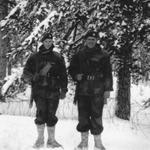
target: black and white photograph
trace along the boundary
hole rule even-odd
[[[150,0],[0,0],[0,150],[150,150],[150,46]]]

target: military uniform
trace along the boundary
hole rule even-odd
[[[23,74],[23,78],[25,82],[30,83],[32,88],[31,103],[34,99],[37,108],[36,115],[35,123],[37,128],[37,138],[34,145],[32,146],[35,148],[39,148],[44,146],[44,137],[45,125],[47,125],[47,131],[48,135],[47,142],[47,147],[55,148],[60,147],[61,147],[61,143],[60,145],[55,138],[55,126],[58,120],[56,116],[56,112],[58,107],[59,101],[59,99],[64,99],[66,95],[68,82],[65,63],[63,57],[58,53],[53,51],[54,46],[53,43],[53,37],[52,33],[44,33],[41,39],[42,45],[39,49],[39,52],[29,57],[24,68]]]
[[[105,52],[103,52],[98,44],[91,50],[86,46],[85,46],[76,53],[73,57],[70,64],[69,69],[69,73],[74,81],[76,82],[75,103],[77,102],[78,108],[79,118],[79,122],[77,126],[77,130],[80,132],[85,132],[90,130],[93,135],[97,135],[101,133],[103,131],[102,118],[102,114],[104,103],[104,92],[113,90],[112,85],[112,70],[111,68],[109,55]],[[76,77],[78,73],[83,75],[83,76],[81,81],[78,81]]]
[[[65,94],[67,91],[67,76],[65,64],[63,57],[58,53],[53,51],[52,52],[53,46],[49,49],[51,50],[46,51],[43,45],[39,48],[39,52],[36,53],[29,57],[25,66],[23,73],[23,78],[27,78],[30,82],[32,87],[32,98],[35,102],[37,109],[35,123],[39,125],[46,123],[48,127],[49,126],[53,126],[57,123],[58,119],[55,115],[57,110],[60,97],[60,93],[62,90]],[[41,75],[40,72],[43,69],[48,62],[50,65],[50,67],[48,72],[45,77]]]

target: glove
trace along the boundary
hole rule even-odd
[[[104,104],[107,104],[107,100],[110,96],[110,91],[105,91],[104,94]]]
[[[33,103],[30,102],[29,105],[30,110],[33,106]]]
[[[60,99],[65,99],[66,96],[66,92],[65,91],[61,91],[60,94]]]
[[[83,77],[83,74],[77,74],[76,76],[76,80],[79,81],[81,81]]]
[[[22,75],[21,80],[22,81],[28,84],[31,84],[32,76],[33,75],[27,72],[26,73]]]

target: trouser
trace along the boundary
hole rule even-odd
[[[77,130],[80,132],[86,132],[90,130],[91,132],[91,134],[96,135],[100,134],[103,130],[102,117],[102,115],[104,103],[103,95],[94,96],[78,96],[78,118],[79,122],[77,126]]]
[[[44,124],[45,124],[46,122],[47,126],[51,127],[55,125],[57,123],[58,119],[56,116],[56,112],[58,107],[59,102],[59,98],[54,98],[52,99],[48,98],[44,98],[36,97],[35,99],[36,109],[37,107],[36,114],[35,124],[39,125]]]

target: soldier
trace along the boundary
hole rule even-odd
[[[100,46],[97,43],[98,37],[98,33],[94,31],[89,31],[85,36],[85,42],[83,46],[72,58],[69,68],[69,73],[74,81],[76,82],[76,86],[75,97],[74,96],[75,104],[77,101],[78,111],[78,120],[79,122],[77,126],[77,130],[82,133],[81,134],[81,141],[80,143],[75,150],[87,150],[88,148],[88,138],[89,130],[90,130],[92,135],[94,136],[95,150],[105,150],[105,148],[102,143],[101,138],[101,134],[103,130],[102,117],[102,113],[104,104],[104,100],[108,98],[110,94],[110,90],[111,92],[113,90],[112,85],[113,80],[112,79],[112,68],[111,68],[109,55],[105,52],[101,50]]]
[[[59,101],[59,99],[64,99],[66,95],[67,89],[67,82],[68,84],[66,69],[65,63],[63,57],[58,53],[53,51],[54,46],[53,43],[53,39],[52,34],[45,34],[42,38],[41,40],[42,44],[39,48],[38,52],[30,56],[26,63],[25,68],[24,66],[23,77],[24,81],[30,84],[31,84],[32,90],[32,98],[35,102],[37,110],[36,113],[36,117],[35,122],[37,129],[38,136],[36,141],[34,145],[35,148],[39,148],[43,146],[44,144],[44,133],[45,125],[47,125],[48,138],[47,143],[47,147],[53,147],[51,148],[60,147],[62,146],[55,140],[55,126],[58,120],[56,116],[56,112],[58,107]]]

